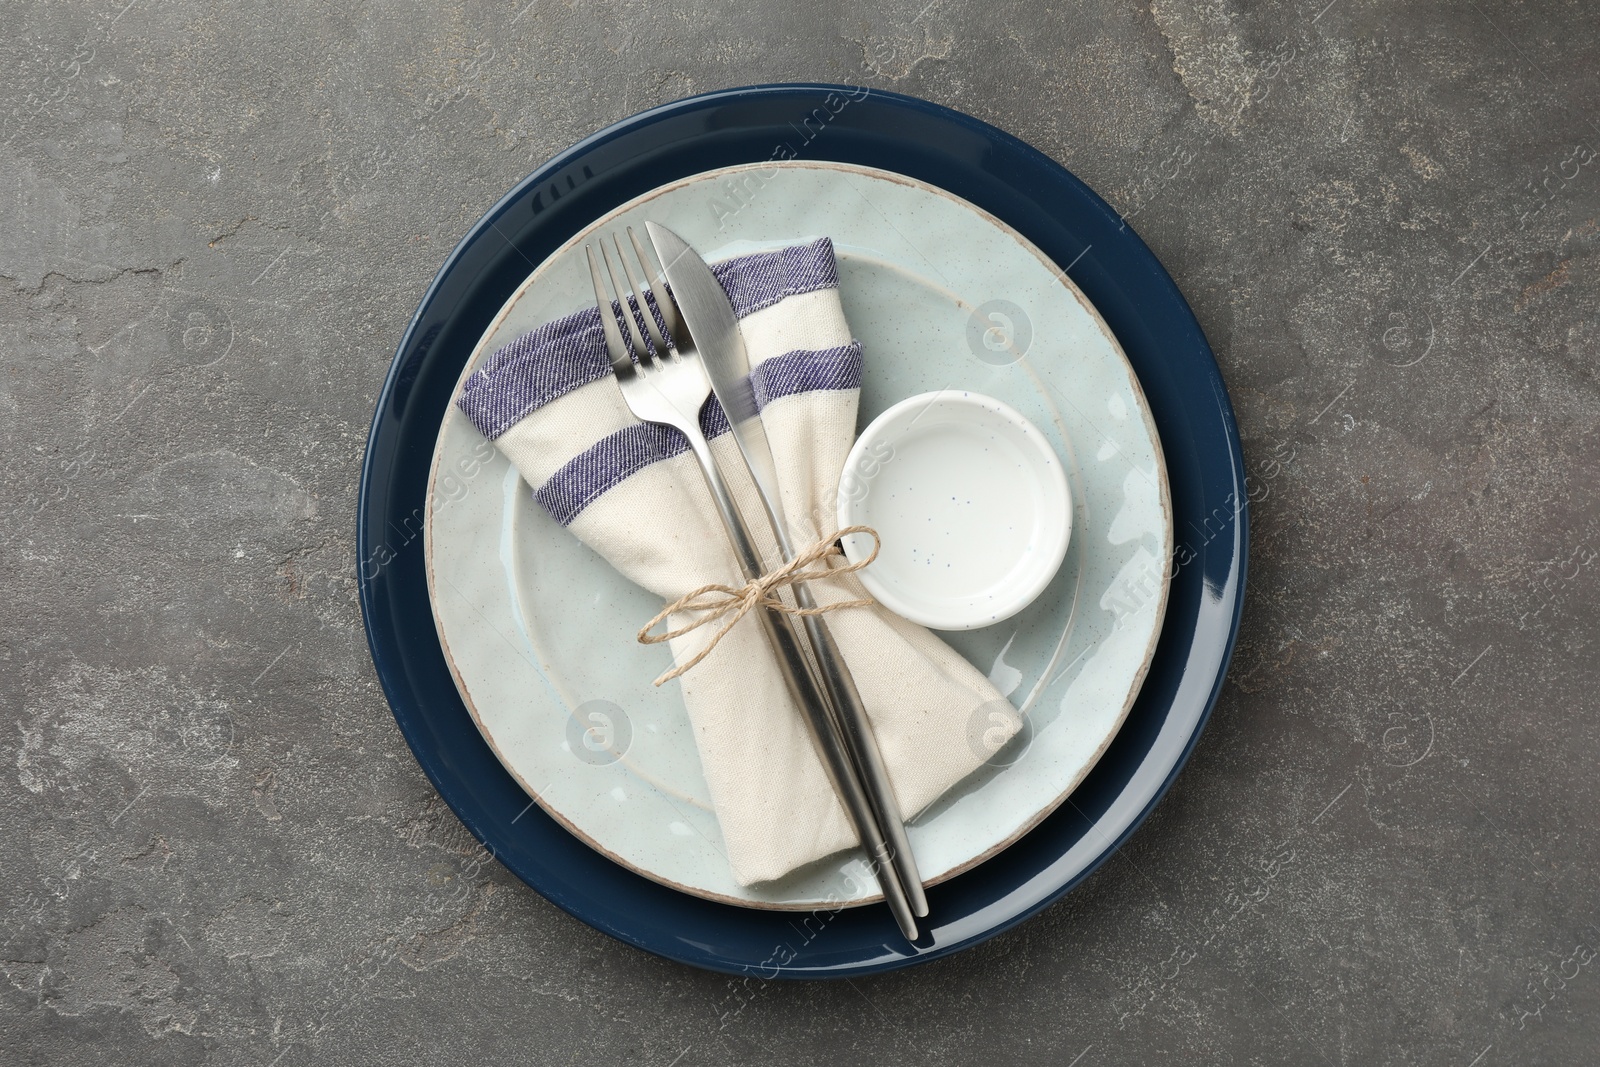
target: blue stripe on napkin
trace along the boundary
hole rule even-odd
[[[568,462],[534,493],[535,498],[561,525],[569,525],[591,502],[652,463],[687,452],[689,443],[676,429],[655,424],[640,423],[611,434]],[[815,391],[840,391],[860,388],[862,373],[862,355],[859,341],[844,347],[822,350],[796,350],[766,361],[751,374],[750,384],[759,410],[781,397]],[[728,419],[714,395],[701,410],[700,425],[708,441],[729,431]]]
[[[611,373],[598,308],[590,307],[527,332],[495,352],[464,384],[457,405],[484,435],[493,440],[530,413],[560,397]],[[831,239],[821,238],[812,243],[738,257],[713,265],[712,270],[729,295],[737,317],[742,318],[793,295],[837,287],[837,267]]]

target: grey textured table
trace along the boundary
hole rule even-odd
[[[927,0],[880,5],[376,4],[336,13],[304,0],[269,5],[12,1],[0,8],[0,371],[3,768],[0,778],[0,1056],[9,1064],[618,1063],[1400,1064],[1452,1067],[1593,1062],[1600,1043],[1595,766],[1600,332],[1600,84],[1595,13],[1580,0],[1394,5],[1368,0],[1060,5]],[[1115,859],[1043,916],[962,956],[876,980],[742,988],[620,945],[570,919],[490,862],[433,793],[396,730],[370,668],[354,593],[354,485],[374,398],[409,314],[452,244],[507,188],[564,145],[648,105],[710,88],[785,79],[888,86],[955,106],[1029,139],[1126,212],[1193,302],[1231,385],[1255,485],[1250,593],[1230,682],[1192,761],[1154,816]]]

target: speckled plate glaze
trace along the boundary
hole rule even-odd
[[[1160,628],[1173,546],[1167,480],[1156,431],[1139,384],[1110,330],[1068,276],[1016,231],[957,196],[896,174],[847,164],[798,162],[719,169],[670,183],[606,213],[534,269],[479,340],[461,377],[518,334],[592,301],[581,244],[594,230],[663,221],[713,259],[826,234],[837,244],[844,311],[866,354],[861,424],[907,396],[939,389],[968,389],[1001,399],[1042,430],[1067,470],[1075,513],[1067,557],[1042,596],[1000,625],[942,636],[988,675],[1028,718],[1025,733],[910,824],[911,840],[927,880],[939,883],[993,856],[1054,810],[1091,769],[1123,722],[1145,676]],[[434,455],[424,541],[438,634],[463,700],[497,757],[544,810],[595,849],[653,880],[708,899],[761,908],[808,910],[829,899],[866,903],[850,889],[864,883],[852,853],[840,853],[773,882],[743,888],[731,878],[677,685],[650,685],[668,662],[665,650],[640,648],[633,634],[660,606],[544,514],[511,468],[452,405],[443,420]]]

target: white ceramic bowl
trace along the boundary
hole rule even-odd
[[[965,630],[988,626],[1017,614],[1043,592],[1060,567],[1069,544],[1072,508],[1063,464],[1043,434],[1018,412],[990,396],[959,390],[944,390],[912,396],[886,409],[859,435],[841,475],[837,511],[839,526],[866,525],[877,531],[882,542],[878,558],[857,575],[877,601],[909,620],[938,630]],[[856,533],[842,539],[846,554],[854,563],[869,557],[873,544],[870,536]]]

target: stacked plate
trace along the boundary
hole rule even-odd
[[[1152,254],[1104,203],[1057,164],[1003,132],[931,103],[865,89],[800,85],[735,90],[682,100],[617,124],[562,154],[505,197],[459,245],[421,303],[378,402],[361,488],[359,574],[369,645],[396,718],[423,768],[469,829],[530,886],[587,923],[646,949],[699,966],[771,976],[846,976],[893,968],[967,948],[1031,915],[1080,881],[1140,822],[1178,771],[1214,702],[1238,624],[1246,544],[1242,461],[1228,397],[1194,316]],[[866,357],[862,423],[909,395],[950,388],[992,395],[1039,427],[1066,465],[1074,509],[1072,540],[1056,578],[1025,611],[994,626],[943,635],[1025,714],[1029,728],[910,825],[911,839],[931,892],[927,933],[908,945],[883,907],[838,907],[871,900],[849,854],[821,861],[776,882],[741,887],[731,878],[676,686],[649,685],[664,664],[632,643],[634,630],[660,606],[541,514],[515,473],[450,404],[464,376],[515,335],[586,304],[583,240],[649,218],[668,224],[711,260],[828,235],[839,253],[841,300]]]

